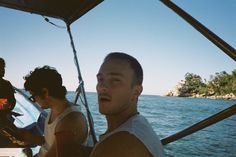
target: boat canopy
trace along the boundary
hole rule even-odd
[[[37,14],[44,16],[52,17],[56,18],[61,19],[67,23],[69,25],[75,21],[90,10],[102,2],[103,0],[52,0],[0,0],[0,6],[6,7],[19,10]]]

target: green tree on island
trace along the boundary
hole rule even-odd
[[[207,96],[224,96],[228,94],[230,94],[236,96],[236,70],[233,70],[231,75],[224,71],[218,73],[218,72],[213,75],[210,76],[210,80],[207,82],[202,80],[202,79],[200,76],[189,72],[185,74],[185,78],[184,82],[182,86],[179,90],[180,95],[178,96],[192,96],[196,95]]]
[[[206,86],[203,82],[202,78],[198,75],[191,73],[186,73],[185,76],[185,81],[182,87],[179,91],[180,91],[180,97],[181,95],[184,96],[192,96],[192,95],[200,92],[202,88]]]

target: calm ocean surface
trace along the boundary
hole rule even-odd
[[[154,129],[161,139],[171,135],[212,115],[234,104],[236,104],[236,100],[217,100],[194,98],[168,97],[146,95],[142,95],[139,100],[139,112],[146,117],[151,124]],[[168,144],[164,146],[164,150],[167,157],[236,157],[236,115],[235,115],[195,133],[178,140],[172,143]],[[96,134],[99,135],[103,133],[106,129],[106,122],[104,116],[100,115],[98,111],[98,107],[96,93],[89,92],[86,94],[89,107],[93,117]],[[74,99],[75,94],[69,91],[68,96],[70,100]]]

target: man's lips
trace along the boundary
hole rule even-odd
[[[101,102],[110,102],[111,101],[111,97],[107,95],[99,95],[98,99],[100,103]]]

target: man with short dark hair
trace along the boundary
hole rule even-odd
[[[125,53],[115,52],[107,55],[102,64],[97,75],[97,86],[96,86],[98,98],[99,110],[100,113],[106,116],[107,124],[108,127],[106,132],[102,136],[99,142],[95,146],[89,157],[163,157],[164,155],[162,145],[158,137],[145,117],[140,114],[137,109],[138,98],[143,90],[142,82],[143,80],[143,71],[139,62],[133,57]]]

